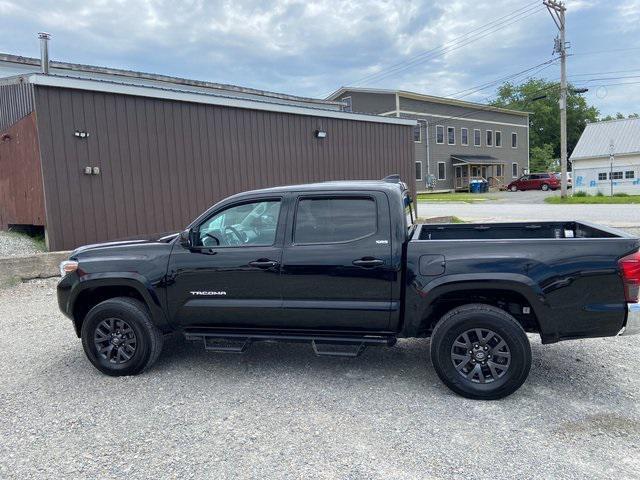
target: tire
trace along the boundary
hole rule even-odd
[[[510,190],[513,192],[517,192],[517,188],[514,184],[514,186],[512,186]]]
[[[163,334],[152,322],[147,308],[142,302],[128,297],[117,297],[100,302],[88,312],[82,325],[81,334],[83,348],[88,359],[94,366],[103,373],[112,376],[120,376],[135,375],[150,367],[158,358],[162,349],[163,341]]]
[[[447,387],[462,396],[473,399],[493,400],[505,397],[516,391],[526,381],[531,365],[531,350],[529,341],[523,329],[513,316],[493,306],[482,304],[469,304],[457,308],[444,315],[434,328],[431,340],[431,357],[432,363],[439,377]],[[477,329],[485,340],[478,341]]]
[[[546,191],[550,190],[549,189],[549,185],[547,184],[542,184],[541,189],[541,190]]]

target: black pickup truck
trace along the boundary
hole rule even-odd
[[[526,332],[539,334],[543,344],[570,339],[636,333],[640,332],[640,241],[626,233],[575,221],[483,224],[415,224],[410,193],[396,175],[380,181],[332,182],[274,188],[242,193],[221,201],[197,218],[184,232],[153,240],[106,243],[78,248],[61,266],[62,277],[57,289],[60,309],[71,319],[91,364],[108,375],[132,375],[150,366],[160,354],[164,334],[176,331],[214,351],[243,352],[255,341],[310,342],[318,355],[354,356],[373,345],[392,346],[398,338],[431,337],[431,360],[440,378],[450,389],[469,398],[496,399],[516,391],[528,376],[532,355]]]

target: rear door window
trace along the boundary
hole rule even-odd
[[[377,209],[375,199],[368,197],[331,198],[324,197],[320,198],[302,198],[298,203],[295,219],[294,230],[294,244],[312,244],[343,243],[361,239],[375,234],[377,230]]]

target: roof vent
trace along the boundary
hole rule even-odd
[[[41,65],[41,70],[43,74],[49,74],[49,58],[48,43],[51,36],[49,33],[39,32],[38,37],[40,40]]]

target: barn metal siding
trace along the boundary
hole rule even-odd
[[[31,113],[17,122],[0,134],[0,228],[5,228],[9,225],[19,224],[44,226],[45,216],[43,186],[40,162],[35,114]]]
[[[89,243],[181,229],[200,213],[218,200],[241,191],[278,185],[341,179],[379,179],[391,173],[399,173],[404,179],[413,180],[413,153],[412,128],[408,126],[298,115],[40,86],[35,88],[47,213],[47,233],[51,249],[66,249]],[[100,175],[84,175],[85,166],[100,167]],[[73,136],[76,129],[88,131],[90,137],[83,139]],[[318,129],[327,131],[327,138],[318,140],[313,133]]]
[[[2,132],[13,124],[33,111],[34,105],[33,86],[29,84],[8,84],[6,85],[0,85],[0,132]]]

